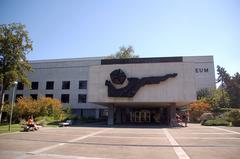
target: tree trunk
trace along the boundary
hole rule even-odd
[[[2,88],[0,98],[0,124],[2,121],[2,114],[4,105],[4,101],[5,93],[4,88]]]
[[[6,80],[5,76],[6,70],[5,71],[6,66],[5,68],[6,61],[4,57],[3,60],[3,61],[2,65],[3,63],[2,68],[2,81],[1,85],[2,83],[2,88],[0,94],[0,125],[2,121],[2,115],[5,99],[4,100],[5,97],[5,78]]]

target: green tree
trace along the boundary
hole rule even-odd
[[[114,59],[121,59],[134,58],[138,58],[139,56],[134,54],[134,50],[132,46],[128,46],[128,47],[123,46],[119,48],[119,51],[114,54],[111,55],[107,58]]]
[[[221,86],[220,88],[222,91],[222,101],[224,105],[225,103],[225,97],[223,91],[225,90],[229,94],[230,102],[230,106],[233,107],[240,107],[240,97],[239,99],[240,93],[240,74],[238,72],[233,75],[235,76],[230,76],[227,72],[223,67],[217,66],[217,71],[218,75],[217,82],[221,82]]]
[[[63,112],[61,102],[57,99],[55,99],[44,97],[39,98],[41,99],[35,100],[30,97],[28,98],[22,97],[24,98],[18,98],[16,105],[19,110],[19,118],[25,118],[31,115],[35,116],[33,117],[46,116],[54,116],[55,118],[59,118]]]
[[[201,101],[209,104],[212,111],[216,112],[222,108],[228,108],[230,104],[230,98],[228,92],[222,89],[203,89],[197,92],[197,97],[198,101]],[[222,95],[223,97],[224,95],[225,103],[223,103],[222,99]]]
[[[31,70],[31,66],[28,62],[26,58],[26,56],[31,50],[32,52],[32,41],[31,41],[24,25],[17,23],[14,23],[10,24],[6,24],[0,25],[0,84],[2,88],[1,87],[0,98],[0,121],[1,123],[2,114],[4,103],[4,101],[5,91],[9,89],[11,85],[14,81],[20,81],[24,83],[25,85],[29,85],[29,82],[27,78],[27,73]]]
[[[202,88],[204,89],[199,89],[201,90],[197,91],[197,100],[198,100],[212,96],[211,95],[211,90],[207,88]]]
[[[237,71],[236,75],[235,73],[234,76],[232,76],[230,81],[228,82],[226,90],[230,95],[230,103],[232,107],[236,107],[239,108],[240,106],[240,97],[239,99],[240,95],[240,75]]]
[[[221,103],[222,101],[221,105],[225,105],[226,104],[225,100],[224,91],[226,89],[227,85],[227,82],[228,84],[230,80],[230,76],[225,69],[226,68],[220,67],[218,64],[217,66],[217,75],[218,73],[217,83],[221,82],[221,86],[220,89],[222,90],[222,94]]]
[[[218,73],[217,83],[221,82],[222,89],[223,88],[224,88],[229,80],[230,80],[230,76],[225,69],[226,68],[220,67],[218,64],[217,67],[217,75]]]
[[[204,99],[211,105],[212,112],[213,111],[217,112],[221,108],[228,108],[230,105],[230,98],[228,92],[224,90],[220,89],[214,89],[210,91],[211,93],[212,94],[208,97]],[[222,96],[224,96],[224,103],[223,103],[222,99],[223,100]]]
[[[19,121],[19,109],[16,105],[15,103],[13,106],[13,110],[12,119],[13,123],[17,123],[15,122]],[[11,112],[11,105],[9,103],[5,103],[3,110],[3,112],[6,112],[6,116],[8,120]]]

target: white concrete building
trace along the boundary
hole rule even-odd
[[[196,100],[196,92],[203,88],[215,88],[215,73],[214,69],[213,56],[193,56],[189,57],[171,57],[149,58],[125,59],[82,58],[71,59],[43,60],[30,61],[34,71],[29,74],[29,78],[32,83],[32,90],[22,87],[20,83],[16,92],[16,97],[23,96],[31,96],[35,99],[44,96],[56,98],[60,99],[64,103],[69,104],[72,108],[74,113],[84,116],[93,116],[97,118],[101,115],[104,109],[108,111],[108,124],[111,125],[115,123],[151,123],[170,124],[174,122],[176,109],[178,107],[186,105]]]

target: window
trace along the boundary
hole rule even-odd
[[[38,82],[32,82],[31,85],[31,89],[33,90],[37,90],[38,88]]]
[[[9,100],[9,96],[10,95],[6,94],[5,93],[4,102],[8,102]]]
[[[37,100],[38,96],[37,94],[32,94],[30,95],[32,99]]]
[[[78,103],[86,103],[86,98],[88,97],[84,94],[79,94],[78,97]]]
[[[47,90],[51,90],[54,89],[54,82],[52,81],[47,81],[46,84],[46,88]]]
[[[18,82],[17,86],[17,90],[23,90],[24,86],[22,82]]]
[[[16,94],[16,96],[15,101],[16,103],[18,98],[22,98],[23,96],[23,94]]]
[[[63,81],[62,84],[62,89],[70,89],[70,81]]]
[[[45,97],[49,98],[53,98],[53,94],[46,94]]]
[[[87,89],[87,81],[79,81],[79,89]]]
[[[61,102],[64,103],[69,103],[69,94],[62,94],[61,97]]]

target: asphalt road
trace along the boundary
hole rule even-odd
[[[36,132],[23,132],[8,134],[0,134],[0,159],[43,159],[47,158],[56,159],[61,159],[65,158],[72,159],[95,159],[99,158],[112,159],[153,159],[157,158],[166,159],[201,159],[205,158],[210,159],[240,159],[240,127],[207,127],[196,124],[191,124],[185,128],[158,128],[154,127],[146,128],[114,127],[116,128],[98,127],[73,127],[51,128],[42,128]]]

